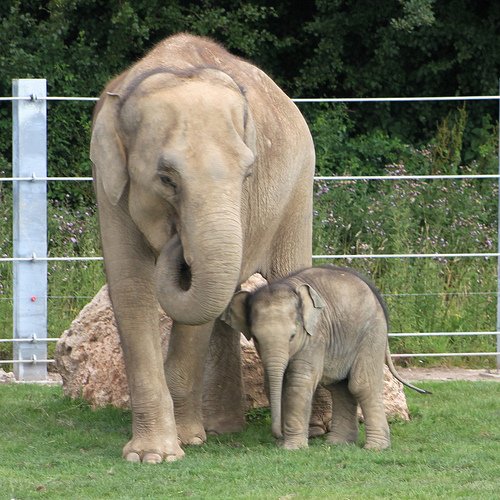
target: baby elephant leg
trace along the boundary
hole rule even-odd
[[[364,448],[369,449],[380,450],[385,449],[390,447],[390,432],[385,413],[383,398],[383,376],[378,377],[368,378],[358,378],[355,376],[349,381],[349,388],[359,402],[364,418],[366,434],[366,440]],[[366,380],[372,381],[367,384]],[[363,380],[362,384],[359,380]]]
[[[329,390],[320,385],[318,385],[313,397],[311,417],[309,424],[309,438],[321,436],[328,432],[330,429],[332,414],[332,397]]]
[[[326,436],[327,443],[334,444],[356,443],[358,435],[357,401],[348,388],[347,381],[342,381],[334,385],[328,387],[333,401],[332,419],[330,431]]]
[[[306,373],[300,369],[294,369],[301,364],[292,362],[289,366],[285,378],[283,387],[282,404],[283,438],[282,446],[286,449],[296,449],[308,447],[308,433],[311,411],[313,395],[317,384],[317,377],[310,373]]]

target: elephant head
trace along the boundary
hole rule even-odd
[[[155,278],[158,301],[167,314],[180,323],[201,324],[213,320],[225,309],[238,283],[242,257],[242,225],[240,213],[243,193],[255,159],[255,128],[243,89],[227,73],[207,67],[181,71],[163,67],[130,74],[112,83],[102,98],[95,115],[91,145],[91,158],[94,162],[96,178],[110,203],[126,212],[147,241],[156,259]]]
[[[318,325],[325,304],[322,298],[310,285],[302,283],[293,288],[289,284],[277,282],[259,289],[252,293],[243,291],[236,293],[222,318],[235,329],[244,333],[247,338],[252,338],[263,363],[268,388],[271,407],[273,435],[278,438],[282,436],[282,424],[281,415],[283,380],[290,359],[303,348],[308,338],[317,335]]]

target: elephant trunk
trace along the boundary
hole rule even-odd
[[[265,369],[269,390],[269,397],[271,408],[272,430],[274,437],[279,438],[283,437],[282,426],[282,396],[284,375],[288,362],[288,356],[280,357],[274,356],[268,360],[264,356],[263,363]]]
[[[236,222],[228,222],[226,215],[223,228],[216,228],[215,224],[205,223],[200,219],[182,239],[177,234],[171,238],[158,257],[156,267],[156,289],[158,300],[164,311],[174,320],[184,324],[197,325],[212,321],[221,314],[231,299],[239,281],[242,256],[242,232],[238,217]]]

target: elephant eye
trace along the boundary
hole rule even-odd
[[[171,187],[174,189],[178,186],[177,185],[174,180],[169,176],[165,174],[161,173],[160,172],[159,177],[161,182],[166,186]]]

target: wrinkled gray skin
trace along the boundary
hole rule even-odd
[[[330,390],[334,405],[330,431],[326,436],[327,442],[334,444],[357,442],[358,436],[357,403],[361,406],[365,420],[366,432],[366,449],[382,449],[390,447],[390,435],[383,403],[383,368],[386,361],[394,376],[406,385],[420,392],[425,392],[400,379],[392,363],[388,347],[386,308],[379,293],[372,284],[350,269],[329,266],[306,269],[251,293],[242,291],[235,295],[223,319],[253,339],[263,362],[271,406],[273,435],[282,439],[283,448],[295,449],[308,446],[308,426],[313,395],[318,383]]]
[[[108,84],[100,98],[94,114],[91,148],[106,273],[125,358],[133,421],[132,438],[122,451],[128,461],[158,462],[179,459],[184,453],[179,444],[200,444],[206,440],[206,431],[217,432],[240,430],[244,422],[239,339],[229,327],[217,319],[228,304],[238,285],[257,271],[272,281],[311,263],[312,189],[315,159],[313,143],[305,121],[293,102],[259,69],[235,57],[208,39],[180,34],[160,42],[150,53]],[[174,321],[165,370],[162,365],[157,302]]]

